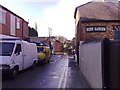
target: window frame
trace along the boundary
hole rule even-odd
[[[20,53],[21,51],[22,53],[22,49],[21,44],[16,44],[15,50],[14,54],[15,54],[19,55]]]
[[[0,24],[2,24],[6,25],[6,11],[5,11],[1,9],[0,10]]]
[[[16,23],[16,27],[19,31],[20,27],[20,19],[17,18]]]

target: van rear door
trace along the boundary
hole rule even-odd
[[[30,67],[33,63],[31,52],[33,51],[31,46],[31,48],[30,49],[30,44],[28,42],[24,41],[22,43],[23,47],[23,51],[24,61],[24,69]]]

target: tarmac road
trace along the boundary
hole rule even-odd
[[[79,71],[79,70],[75,64],[74,60],[67,58],[70,56],[64,55],[53,55],[49,64],[42,65],[38,66],[33,70],[28,70],[30,69],[20,72],[20,73],[16,79],[12,80],[10,80],[6,77],[3,78],[2,82],[2,86],[3,90],[5,88],[88,88],[88,84],[87,83],[84,79]]]

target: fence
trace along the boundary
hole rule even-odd
[[[79,49],[80,54],[79,55],[80,59],[79,60],[79,66],[82,73],[85,77],[89,83],[92,88],[118,88],[120,86],[119,83],[120,83],[119,76],[118,74],[120,73],[119,69],[118,69],[120,65],[118,64],[120,64],[119,59],[120,61],[120,55],[117,54],[120,54],[120,41],[111,41],[107,39],[105,39],[100,41],[94,42],[84,43],[80,44]]]

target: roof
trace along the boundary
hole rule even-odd
[[[0,40],[21,40],[21,38],[17,37],[11,36],[0,34]]]
[[[30,41],[31,41],[34,42],[32,41],[41,42],[46,41],[48,38],[49,37],[30,37]]]
[[[89,18],[80,17],[80,22],[120,22],[120,20],[103,20],[99,19]]]
[[[88,18],[88,19],[92,18],[92,19],[107,20],[120,20],[118,17],[118,5],[116,3],[106,2],[95,2],[91,1],[93,2],[89,2],[87,3],[82,5],[75,8],[74,17],[75,19],[76,17],[77,9],[80,13],[80,17]]]
[[[34,42],[32,43],[36,43],[37,46],[47,46],[49,45],[45,42]]]
[[[27,23],[29,22],[26,21],[21,17],[11,11],[5,7],[1,5],[0,4],[0,8],[1,8],[9,12],[17,17],[21,19]]]

